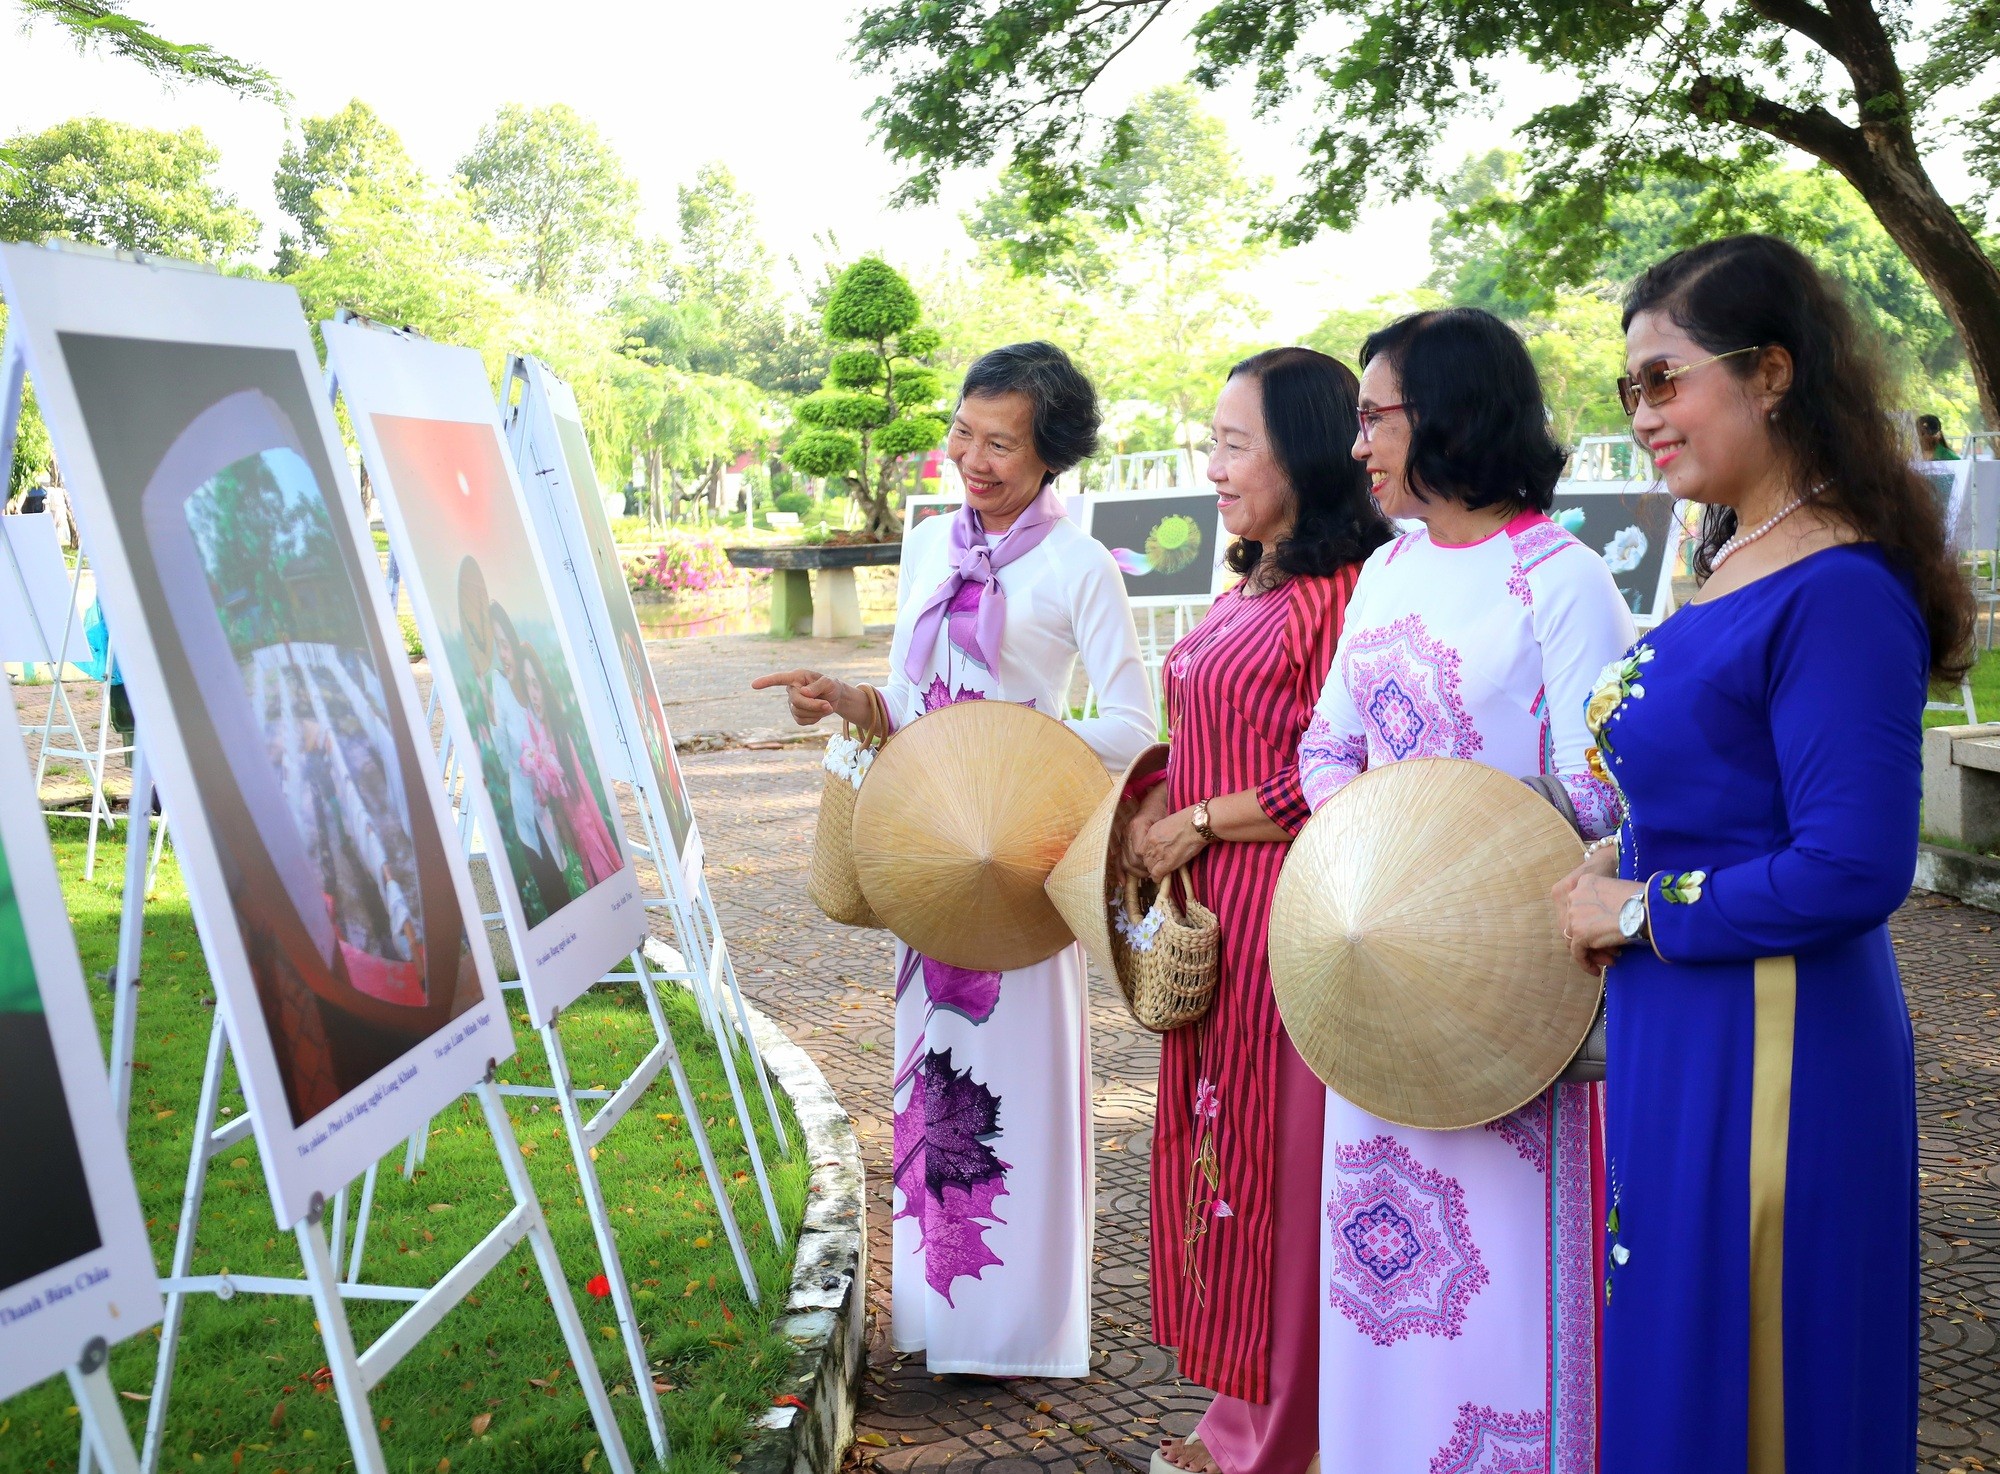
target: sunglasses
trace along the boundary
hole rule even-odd
[[[1762,351],[1763,345],[1754,345],[1723,353],[1677,368],[1670,368],[1666,358],[1657,359],[1641,365],[1635,376],[1620,376],[1617,382],[1619,396],[1627,417],[1635,415],[1642,398],[1648,406],[1657,407],[1674,399],[1677,392],[1674,380],[1704,366],[1729,358]]]

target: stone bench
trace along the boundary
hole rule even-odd
[[[1923,781],[1924,827],[1930,833],[1952,843],[1982,850],[2000,848],[2000,723],[1932,727],[1923,736]]]

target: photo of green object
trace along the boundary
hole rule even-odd
[[[0,1146],[0,1191],[14,1206],[0,1213],[0,1293],[100,1247],[102,1240],[63,1087],[6,852],[0,845],[0,1120],[6,1123],[4,1146]],[[21,1210],[31,1200],[34,1211]]]

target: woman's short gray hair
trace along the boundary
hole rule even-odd
[[[983,354],[969,367],[961,389],[961,400],[1021,392],[1032,404],[1032,434],[1037,457],[1055,474],[1061,474],[1096,452],[1101,416],[1095,387],[1061,348],[1045,340],[1006,345]]]

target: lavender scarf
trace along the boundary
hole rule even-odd
[[[949,641],[988,670],[995,671],[1005,614],[1005,595],[996,576],[998,570],[1032,551],[1067,514],[1062,499],[1051,484],[1044,487],[1014,523],[997,550],[990,545],[976,511],[967,503],[954,515],[950,531],[950,572],[925,602],[917,616],[906,658],[906,673],[913,682],[922,682],[933,650],[939,625],[948,619]]]

